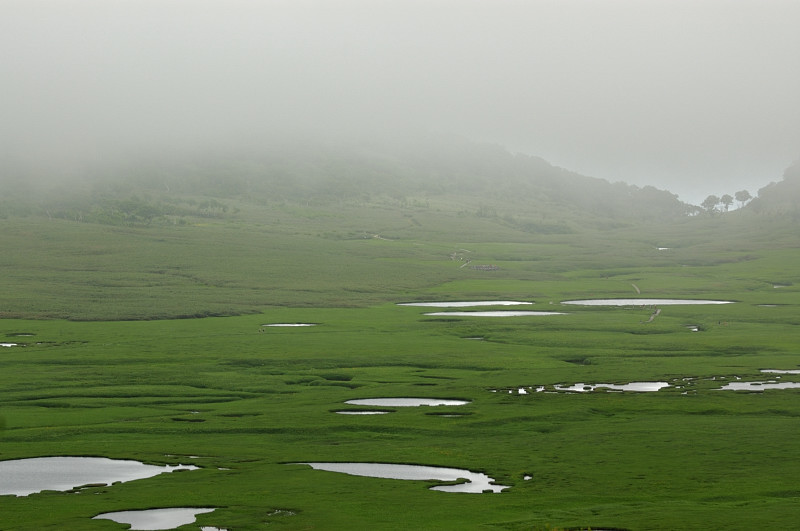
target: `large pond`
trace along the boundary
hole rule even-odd
[[[165,509],[157,509],[111,512],[98,515],[92,519],[105,519],[124,524],[129,524],[131,530],[165,530],[172,529],[195,522],[198,514],[213,512],[215,508],[167,508]]]
[[[509,487],[507,486],[494,484],[494,479],[484,474],[461,469],[426,466],[378,463],[341,463],[319,462],[297,463],[306,464],[317,470],[333,471],[353,475],[380,478],[410,480],[435,480],[448,482],[467,481],[453,485],[444,485],[431,487],[431,490],[435,490],[447,492],[480,493],[487,491],[498,493]]]
[[[134,460],[118,460],[94,457],[43,457],[16,460],[0,461],[0,495],[10,495],[23,496],[47,490],[66,491],[86,485],[110,485],[116,482],[124,482],[152,477],[162,473],[172,472],[176,470],[195,470],[199,468],[191,465],[162,466],[148,465]]]
[[[426,313],[423,315],[432,316],[459,316],[482,317],[506,317],[529,316],[566,315],[561,312],[535,311],[504,311],[462,311],[440,312],[432,312]]]
[[[450,399],[414,398],[369,398],[367,399],[354,399],[345,401],[345,403],[353,405],[370,406],[397,407],[437,406],[458,406],[468,404],[469,401]]]
[[[534,304],[532,302],[516,301],[454,301],[450,302],[422,302],[400,303],[397,305],[402,306],[433,307],[448,308],[469,307],[492,306],[505,306],[528,305]]]
[[[734,302],[732,301],[708,300],[682,299],[666,299],[614,298],[612,299],[595,299],[577,300],[561,301],[562,304],[580,305],[589,306],[652,306],[675,305],[699,305],[722,304],[729,304]]]

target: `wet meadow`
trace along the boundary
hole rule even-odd
[[[800,381],[799,374],[760,371],[800,369],[800,241],[791,219],[748,216],[746,212],[641,223],[564,221],[568,231],[532,231],[524,216],[536,221],[543,213],[491,214],[465,201],[372,200],[320,203],[226,201],[230,208],[225,216],[186,216],[176,223],[113,225],[31,215],[5,217],[1,234],[2,292],[0,347],[0,461],[49,456],[91,456],[200,467],[114,485],[91,485],[73,492],[48,491],[24,496],[0,495],[0,529],[125,529],[123,524],[91,518],[106,512],[179,507],[216,508],[181,529],[211,526],[221,529],[723,529],[792,528],[800,518],[797,449],[799,390],[721,391],[731,381]],[[480,494],[431,491],[443,481],[366,477],[310,468],[308,462],[405,464],[465,469],[486,474],[508,489]],[[524,310],[559,314],[500,317],[427,315],[432,309],[399,303],[483,300],[533,302],[456,310]],[[725,305],[674,305],[578,306],[561,301],[615,297],[733,300]],[[408,397],[457,400],[467,403],[411,407],[350,405],[355,399]],[[555,386],[668,382],[659,391],[558,391]],[[338,414],[373,409],[384,414]]]

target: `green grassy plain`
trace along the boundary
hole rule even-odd
[[[592,229],[568,222],[571,231],[555,234],[524,230],[523,217],[477,216],[469,205],[429,203],[414,207],[385,203],[353,205],[263,204],[229,201],[237,214],[173,225],[111,226],[33,216],[2,219],[0,341],[19,344],[0,349],[0,460],[60,455],[130,458],[152,463],[192,463],[202,468],[73,493],[45,492],[24,497],[0,496],[0,530],[122,529],[126,526],[90,518],[102,512],[167,507],[217,507],[184,530],[206,525],[229,529],[677,529],[790,529],[800,521],[798,390],[735,392],[714,390],[731,379],[766,380],[759,370],[800,368],[800,239],[791,222],[736,214]],[[417,464],[480,470],[510,488],[499,494],[455,494],[427,490],[434,483],[357,477],[291,464],[309,461],[355,461]],[[565,311],[568,315],[504,318],[425,316],[426,308],[396,306],[399,301],[514,299],[536,302],[524,309]],[[648,324],[652,309],[584,307],[559,304],[572,298],[647,297],[736,300],[723,306],[667,306]],[[462,398],[471,402],[461,407],[386,408],[386,415],[338,415],[349,398],[404,397]],[[676,385],[655,393],[517,393],[522,386],[667,380]],[[268,328],[264,323],[316,323],[309,328]],[[496,265],[495,271],[473,270],[472,265]]]

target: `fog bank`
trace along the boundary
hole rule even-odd
[[[587,175],[668,189],[691,201],[748,187],[753,192],[779,176],[800,154],[800,58],[800,3],[788,0],[557,0],[158,0],[5,0],[0,7],[0,76],[4,81],[0,110],[0,161],[22,161],[45,174],[143,151],[214,150],[325,138],[335,140],[447,133],[497,143]]]

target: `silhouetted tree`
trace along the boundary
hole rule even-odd
[[[735,193],[735,199],[740,203],[740,207],[744,206],[744,204],[752,198],[751,194],[746,190],[742,190]]]
[[[731,195],[727,194],[724,194],[720,199],[720,203],[724,205],[724,210],[727,212],[732,204],[733,204],[734,199]]]
[[[707,197],[701,204],[701,205],[707,212],[712,213],[714,212],[716,207],[721,201],[718,196],[712,194]]]

